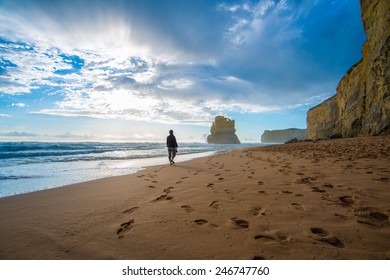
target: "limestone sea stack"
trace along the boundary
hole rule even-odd
[[[261,137],[261,142],[270,144],[271,143],[284,143],[290,140],[295,139],[300,140],[304,140],[305,138],[306,133],[306,129],[289,128],[290,129],[276,130],[265,130]]]
[[[309,110],[307,114],[307,138],[312,139],[325,138],[334,136],[343,137],[369,136],[382,135],[390,135],[390,92],[389,88],[390,80],[390,57],[389,53],[390,49],[390,1],[386,0],[361,0],[360,2],[362,19],[367,39],[363,46],[362,55],[362,60],[352,66],[338,84],[336,95],[330,98],[319,105]]]
[[[210,131],[211,133],[207,138],[207,142],[210,144],[240,144],[240,141],[235,133],[236,132],[235,125],[235,121],[229,119],[222,116],[217,116],[212,124]]]

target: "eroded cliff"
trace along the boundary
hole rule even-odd
[[[306,129],[289,128],[290,129],[276,130],[265,130],[261,137],[261,142],[264,143],[284,143],[295,138],[299,140],[304,140],[305,138],[306,133]]]
[[[211,144],[240,144],[240,141],[235,133],[236,132],[235,125],[235,121],[229,119],[222,116],[217,116],[211,127],[210,131],[211,133],[207,138],[207,142]]]
[[[360,0],[361,12],[364,28],[367,38],[362,51],[363,59],[350,68],[346,74],[338,84],[336,95],[325,101],[319,105],[309,110],[307,114],[307,133],[306,138],[313,139],[330,137],[337,134],[343,137],[348,137],[378,135],[390,135],[390,98],[389,87],[390,79],[389,75],[390,27],[390,1],[386,0]]]

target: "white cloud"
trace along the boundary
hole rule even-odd
[[[28,132],[23,131],[23,132],[14,131],[12,132],[4,133],[0,133],[0,136],[13,137],[35,137],[40,136],[34,133]]]
[[[58,102],[58,109],[44,109],[32,113],[67,116],[83,116],[106,119],[118,119],[138,121],[144,121],[152,123],[179,124],[194,124],[203,125],[209,122],[211,115],[189,101],[176,99],[172,99],[166,100],[147,97],[143,97],[137,93],[121,92],[115,92],[110,94],[104,93],[100,95],[95,93],[89,96],[74,96],[65,101]]]
[[[41,47],[28,45],[8,43],[0,43],[0,52],[3,58],[10,61],[17,66],[11,67],[7,67],[7,83],[0,87],[0,91],[6,94],[29,93],[30,91],[38,86],[51,85],[58,85],[49,79],[58,77],[53,73],[59,69],[68,69],[70,68],[69,64],[63,62],[63,60],[59,55],[59,50],[50,48],[44,49]]]
[[[11,106],[16,107],[25,108],[23,107],[28,107],[28,105],[24,103],[12,103]]]
[[[193,83],[190,79],[186,79],[182,78],[184,79],[179,79],[165,80],[161,82],[161,85],[156,86],[158,87],[165,90],[173,90],[184,89],[190,87]]]
[[[269,9],[274,6],[275,6],[275,2],[270,0],[267,0],[263,1],[259,1],[259,3],[254,7],[253,12],[252,11],[254,17],[260,17],[264,16]]]
[[[225,3],[221,3],[216,7],[220,10],[226,11],[234,13],[243,7],[240,5],[229,5]]]
[[[231,102],[221,104],[219,100],[206,101],[205,105],[209,108],[214,111],[229,112],[252,113],[262,113],[266,112],[286,110],[300,108],[308,105],[307,103],[291,104],[282,105],[278,106],[274,105],[266,106],[244,103],[237,101],[232,100]]]
[[[279,1],[266,0],[264,1],[260,1],[256,4],[250,4],[246,3],[233,10],[227,9],[224,10],[232,12],[232,17],[235,23],[227,29],[227,37],[232,43],[236,45],[251,44],[260,42],[263,40],[268,42],[271,41],[275,44],[276,43],[275,47],[281,44],[285,41],[297,38],[301,33],[300,29],[292,26],[295,11],[291,10],[286,1]],[[239,14],[238,11],[242,11]]]

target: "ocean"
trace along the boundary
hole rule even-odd
[[[36,142],[0,142],[0,197],[4,197],[62,186],[106,177],[132,174],[146,167],[161,164],[168,164],[167,153],[165,143],[82,143],[76,142],[58,143]],[[220,151],[256,146],[260,146],[263,144],[219,145],[196,143],[181,143],[175,161],[179,162],[199,157],[208,156]]]

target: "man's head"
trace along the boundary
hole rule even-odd
[[[169,134],[172,135],[173,135],[173,130],[169,130]]]

